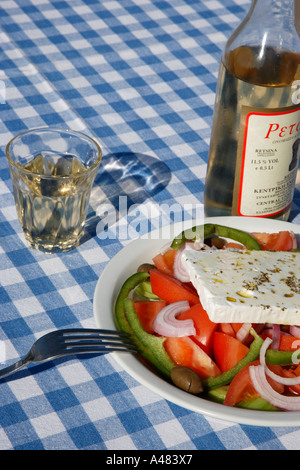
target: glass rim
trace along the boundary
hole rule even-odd
[[[90,136],[82,132],[67,128],[51,127],[46,127],[44,126],[25,130],[12,137],[6,145],[5,150],[6,156],[10,164],[19,171],[23,171],[26,175],[27,174],[38,176],[41,178],[50,179],[54,178],[57,179],[72,179],[75,177],[89,173],[95,169],[100,164],[102,157],[102,151],[100,146],[96,140]],[[33,172],[23,167],[17,165],[15,161],[11,158],[10,148],[14,141],[19,137],[25,134],[36,132],[37,131],[44,131],[65,133],[65,134],[81,136],[90,141],[95,145],[98,153],[98,156],[95,162],[89,167],[84,169],[79,173],[72,175],[59,176],[45,175]]]

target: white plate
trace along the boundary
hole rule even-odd
[[[112,353],[118,364],[140,383],[144,385],[162,397],[182,407],[208,416],[242,424],[262,426],[300,426],[300,412],[278,412],[256,411],[229,407],[209,401],[187,393],[168,383],[151,371],[135,356],[125,353]],[[158,239],[157,232],[143,238],[132,241],[119,252],[107,265],[97,283],[94,296],[94,315],[98,328],[115,329],[113,314],[114,304],[120,288],[125,280],[134,273],[140,264],[151,261],[153,256],[158,253],[167,240]],[[247,231],[276,232],[282,230],[293,230],[295,234],[300,235],[300,226],[276,220],[242,217],[217,217],[205,219],[206,223],[216,223],[229,226]],[[182,228],[181,224],[177,224],[173,227],[171,238],[181,232]]]

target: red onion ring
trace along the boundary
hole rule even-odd
[[[298,326],[292,325],[291,327],[290,325],[289,331],[291,335],[297,337],[295,338],[300,338],[300,327]]]
[[[295,234],[292,230],[290,233],[292,237],[293,241],[293,244],[292,249],[297,249],[298,247],[297,239]]]
[[[236,334],[236,338],[243,343],[248,339],[250,330],[252,326],[252,324],[250,323],[243,323],[243,324]]]
[[[258,394],[272,405],[280,409],[288,411],[300,411],[300,396],[296,397],[291,397],[282,395],[274,390],[271,386],[267,380],[265,370],[265,368],[262,364],[257,366],[250,366],[249,371],[252,382]]]
[[[281,332],[280,329],[280,325],[278,324],[273,324],[272,329],[273,330],[272,339],[271,349],[277,350],[279,349],[280,341],[280,336]]]
[[[290,378],[284,378],[276,374],[268,368],[265,359],[265,355],[268,348],[272,341],[270,338],[266,338],[266,339],[263,344],[260,351],[260,364],[264,366],[266,375],[267,375],[279,383],[289,386],[290,385],[296,385],[300,384],[300,377]]]
[[[174,263],[173,267],[174,275],[179,281],[184,282],[188,282],[190,281],[190,277],[185,268],[183,265],[182,260],[183,252],[187,249],[195,250],[194,245],[193,243],[186,243],[175,253]]]
[[[153,324],[153,328],[156,333],[163,336],[170,337],[176,337],[191,336],[196,334],[196,330],[192,319],[180,320],[176,319],[177,315],[189,309],[190,306],[188,301],[179,301],[168,305],[161,310],[155,318]]]

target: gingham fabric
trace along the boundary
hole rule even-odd
[[[96,234],[99,204],[109,202],[117,208],[122,195],[128,195],[129,204],[198,204],[202,202],[209,142],[219,62],[226,40],[248,10],[250,0],[40,0],[0,0],[0,133],[1,137],[0,170],[0,336],[4,358],[12,362],[25,354],[36,338],[53,329],[69,327],[96,327],[93,312],[93,297],[96,284],[105,266],[127,241],[118,239],[102,240]],[[43,365],[28,367],[9,380],[0,382],[0,450],[30,449],[59,450],[146,450],[299,449],[300,428],[246,426],[208,417],[185,409],[165,400],[137,382],[115,362],[111,355],[54,361]],[[59,126],[84,131],[96,138],[103,148],[103,158],[92,194],[85,240],[78,248],[66,254],[46,255],[27,247],[16,214],[11,183],[4,146],[16,133],[39,126]],[[299,221],[299,194],[296,189],[291,221]]]

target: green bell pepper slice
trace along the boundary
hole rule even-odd
[[[260,350],[263,343],[263,340],[252,327],[249,332],[255,337],[250,346],[248,353],[232,368],[222,373],[215,377],[210,377],[204,380],[203,381],[203,387],[207,390],[209,390],[226,385],[230,383],[238,372],[245,366],[259,357]]]
[[[147,352],[151,352],[152,357],[151,361],[164,375],[170,376],[171,369],[176,366],[175,365],[167,353],[164,347],[164,343],[166,338],[162,336],[156,336],[148,333],[144,330],[140,320],[137,314],[135,309],[133,300],[127,297],[123,302],[125,311],[126,317],[135,336],[138,340],[142,347],[138,347],[139,351],[143,356],[145,353],[145,347]]]
[[[153,364],[153,366],[165,376],[169,378],[171,368],[175,365],[168,356],[163,346],[164,339],[161,340],[161,344],[156,337],[145,332],[142,326],[134,307],[134,303],[129,297],[132,291],[149,278],[149,272],[140,272],[132,275],[125,281],[121,288],[115,304],[115,322],[118,329],[129,334],[132,341],[141,355],[146,359]],[[150,338],[154,338],[150,342]]]
[[[138,286],[135,292],[143,297],[144,297],[151,300],[160,300],[160,299],[157,295],[153,294],[150,281],[142,281]]]
[[[248,233],[244,231],[237,229],[217,224],[206,224],[202,225],[196,226],[184,231],[177,237],[173,241],[170,248],[177,250],[187,241],[194,241],[198,238],[204,239],[214,234],[218,236],[231,239],[236,241],[240,243],[245,246],[249,250],[261,250],[261,247],[255,238]]]
[[[273,365],[280,365],[282,366],[295,364],[295,357],[296,355],[299,362],[299,358],[300,350],[287,351],[281,351],[269,349],[266,352],[266,364]]]
[[[228,385],[224,385],[222,386],[208,390],[204,397],[205,398],[211,401],[218,403],[223,404],[224,401],[229,387]]]
[[[281,410],[275,407],[268,402],[264,399],[260,397],[256,397],[247,401],[243,401],[239,402],[236,406],[239,408],[254,410],[261,411],[276,411],[280,412]]]
[[[116,301],[115,308],[115,322],[118,329],[128,334],[136,347],[140,354],[154,364],[156,363],[155,357],[152,354],[138,339],[133,332],[129,323],[126,317],[123,302],[138,285],[148,279],[150,273],[144,272],[140,272],[132,275],[123,283]]]
[[[237,404],[236,407],[245,409],[265,411],[282,411],[272,405],[264,399],[260,397],[255,397],[246,401],[242,401]],[[224,385],[226,386],[221,386],[208,391],[205,396],[208,400],[218,403],[223,404],[229,387],[228,385]]]
[[[115,308],[115,322],[118,329],[129,334],[133,333],[126,318],[123,305],[124,299],[128,297],[133,289],[134,289],[140,284],[145,281],[149,278],[149,272],[140,272],[132,275],[123,283],[116,301]]]

